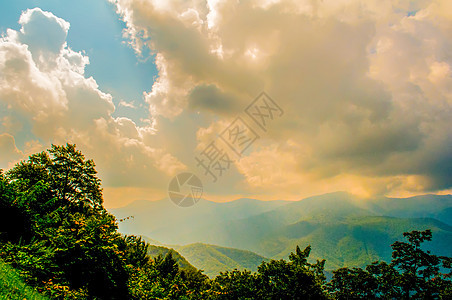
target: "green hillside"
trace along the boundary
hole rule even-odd
[[[175,245],[160,246],[154,245],[149,245],[148,250],[148,254],[152,257],[156,257],[159,255],[165,256],[170,252],[180,267],[178,268],[196,270],[203,270],[205,274],[212,278],[219,274],[221,272],[235,270],[233,269],[256,271],[258,266],[264,261],[268,261],[268,259],[250,251],[205,244],[199,243],[192,244],[183,246]]]
[[[217,228],[211,228],[211,232],[219,232],[218,243],[242,249],[247,249],[267,257],[278,259],[287,257],[296,245],[303,247],[312,245],[311,259],[317,259],[326,258],[326,269],[353,266],[362,266],[379,259],[389,261],[391,257],[391,244],[402,237],[404,231],[432,229],[438,239],[426,245],[430,249],[437,253],[451,256],[452,250],[448,245],[452,244],[452,227],[444,223],[432,218],[405,217],[401,218],[381,216],[384,209],[379,207],[380,213],[376,212],[375,202],[364,202],[346,193],[333,193],[320,196],[312,197],[285,205],[264,213],[244,219],[230,221],[222,225],[228,230]],[[423,208],[423,213],[427,216],[443,209],[451,202],[452,197],[433,197],[420,199],[414,199],[411,207],[408,199],[403,200],[405,207],[415,215]],[[386,198],[387,207],[398,205],[398,203],[391,204],[390,198]],[[438,202],[442,203],[439,207],[434,205]],[[401,199],[393,199],[394,203]],[[410,216],[406,211],[404,216]]]
[[[48,299],[37,292],[36,290],[24,283],[17,273],[12,267],[0,260],[0,299],[9,300],[23,299],[32,300],[43,300]]]
[[[152,257],[156,257],[160,255],[165,256],[170,252],[171,252],[173,258],[177,261],[179,268],[190,270],[196,270],[196,268],[189,262],[179,253],[175,250],[171,248],[163,247],[164,246],[149,245],[148,250],[148,255]]]
[[[446,224],[433,219],[426,219],[418,218],[414,219],[386,217],[356,217],[334,222],[312,222],[302,221],[285,227],[272,237],[262,241],[260,245],[262,252],[272,251],[276,242],[280,245],[278,253],[272,253],[272,258],[287,258],[294,246],[304,247],[308,245],[312,246],[311,256],[312,260],[326,258],[326,269],[334,269],[344,267],[357,266],[361,267],[374,261],[379,260],[391,261],[391,244],[401,239],[403,232],[414,229],[419,230],[432,229],[437,239],[426,244],[426,248],[443,255],[452,255],[452,250],[449,246],[452,242],[452,228]]]
[[[234,269],[256,271],[258,266],[264,261],[269,260],[250,251],[223,247],[199,243],[182,246],[173,246],[179,252],[198,269],[204,270],[204,273],[210,277],[213,277],[224,271],[230,271]]]

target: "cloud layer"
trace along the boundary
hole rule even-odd
[[[151,116],[157,120],[162,118],[177,119],[190,112],[197,112],[206,117],[221,116],[222,120],[230,121],[256,96],[264,89],[287,111],[246,156],[236,161],[238,173],[236,186],[255,194],[263,193],[277,197],[284,194],[300,195],[342,189],[364,194],[404,194],[446,190],[452,188],[452,79],[451,75],[452,53],[452,25],[451,4],[446,0],[424,1],[370,1],[358,0],[336,1],[299,1],[285,0],[263,1],[232,1],[212,0],[204,1],[112,0],[128,26],[127,34],[136,50],[148,47],[156,53],[160,75],[146,99],[151,109]],[[198,131],[199,144],[213,136],[202,133],[214,132],[215,124],[209,123]]]

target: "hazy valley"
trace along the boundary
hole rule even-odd
[[[391,261],[391,249],[390,244],[402,237],[402,233],[412,230],[432,229],[435,238],[425,246],[437,253],[450,256],[452,252],[452,196],[427,195],[408,198],[389,198],[361,199],[343,192],[337,192],[308,198],[297,201],[261,201],[254,199],[241,199],[224,203],[218,203],[202,200],[194,206],[187,208],[179,208],[167,199],[159,201],[138,201],[124,207],[111,210],[118,218],[133,217],[120,223],[120,231],[126,234],[136,234],[151,238],[150,243],[172,248],[177,251],[196,267],[204,270],[210,276],[216,275],[220,271],[246,268],[254,271],[263,259],[286,259],[297,245],[303,248],[308,245],[312,245],[311,260],[326,258],[326,270],[352,266],[363,266],[379,259]]]

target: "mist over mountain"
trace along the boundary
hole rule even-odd
[[[136,201],[124,207],[109,210],[119,219],[129,216],[133,216],[133,218],[120,223],[121,232],[128,234],[136,234],[157,240],[164,244],[186,244],[200,242],[208,242],[208,239],[201,238],[210,227],[219,225],[229,221],[242,219],[264,213],[289,203],[289,201],[260,201],[255,199],[243,198],[231,202],[219,203],[209,201],[202,199],[194,206],[184,208],[177,206],[167,198],[159,201],[145,201],[147,200]]]
[[[164,244],[182,245],[193,244],[198,245],[196,253],[199,259],[203,248],[203,256],[213,250],[206,246],[200,247],[198,243],[229,247],[251,251],[262,257],[271,258],[286,258],[297,245],[301,247],[312,245],[311,259],[327,259],[326,268],[331,269],[347,266],[362,266],[378,259],[390,260],[391,251],[390,244],[402,237],[402,233],[406,231],[432,229],[435,239],[425,247],[443,255],[451,255],[452,235],[452,195],[428,195],[405,198],[377,198],[364,200],[343,191],[306,198],[299,201],[261,201],[254,199],[239,199],[231,202],[219,203],[202,200],[195,206],[187,208],[176,207],[170,200],[152,201],[138,201],[126,206],[111,211],[119,218],[130,216],[135,217],[119,224],[122,233],[144,235],[157,240]],[[191,249],[188,253],[194,253],[193,246],[180,246],[181,254],[197,267],[181,249]]]

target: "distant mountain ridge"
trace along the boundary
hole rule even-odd
[[[252,271],[257,271],[257,267],[264,261],[268,261],[268,259],[250,251],[199,243],[196,243],[183,246],[174,246],[174,249],[177,251],[195,266],[199,269],[204,270],[204,273],[210,277],[213,277],[217,275],[221,272],[230,271],[237,269],[241,270],[246,269]]]
[[[364,200],[344,192],[338,192],[308,198],[298,201],[261,201],[254,199],[240,199],[232,202],[218,203],[203,200],[193,207],[187,208],[176,207],[169,200],[150,203],[141,201],[112,211],[118,218],[134,214],[134,219],[120,223],[120,230],[125,233],[146,235],[163,243],[184,245],[196,243],[201,243],[249,250],[263,257],[274,258],[286,258],[296,245],[305,248],[309,243],[312,247],[311,258],[327,258],[327,270],[345,266],[361,266],[378,259],[390,260],[391,243],[402,238],[402,232],[414,230],[432,229],[434,235],[433,242],[427,244],[435,253],[452,256],[452,232],[452,195],[427,195],[408,198],[390,198],[386,197]]]
[[[268,259],[250,251],[198,243],[187,245],[186,246],[170,245],[158,246],[150,244],[148,248],[148,254],[154,258],[160,255],[165,256],[170,252],[175,260],[176,260],[180,268],[190,270],[203,270],[205,274],[212,278],[219,274],[220,272],[231,271],[235,269],[256,271],[258,266],[264,261],[268,261]]]

